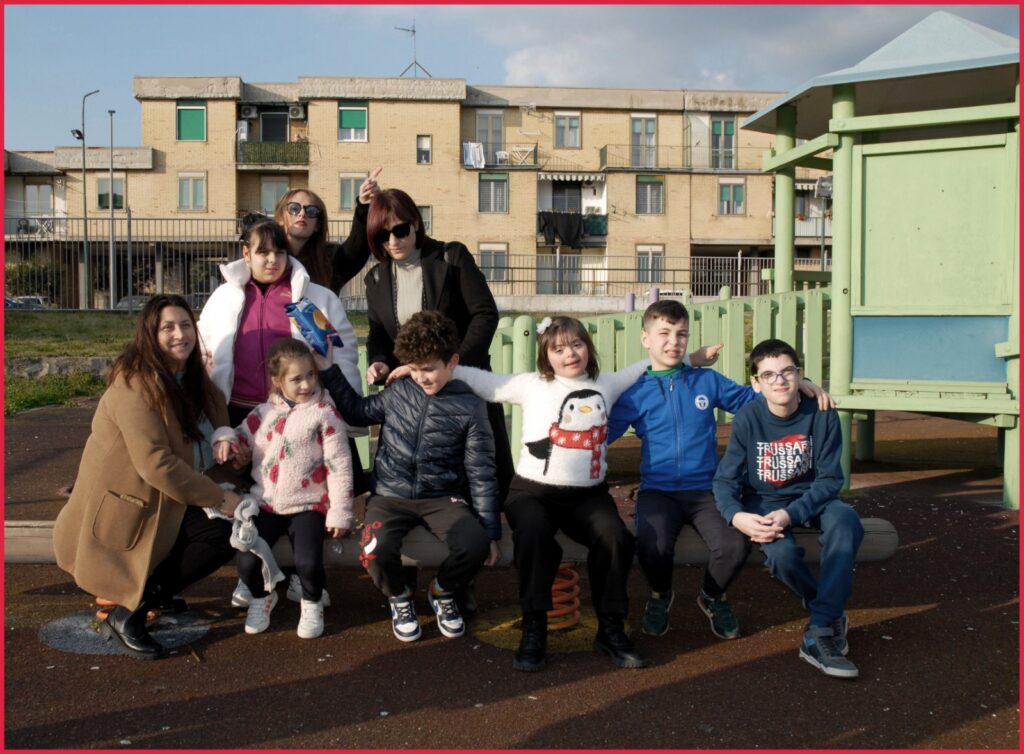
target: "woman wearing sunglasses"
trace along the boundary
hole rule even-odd
[[[426,236],[421,215],[413,199],[400,189],[389,189],[380,192],[371,202],[367,226],[370,250],[378,262],[365,277],[369,327],[367,342],[367,382],[381,385],[388,373],[399,364],[394,354],[394,340],[401,325],[420,310],[437,310],[453,320],[459,329],[459,364],[490,370],[489,348],[497,327],[498,315],[496,305],[485,278],[465,245],[458,242],[445,243]],[[489,403],[488,412],[494,434],[499,498],[503,500],[514,472],[502,406]]]
[[[275,207],[274,218],[286,232],[290,255],[304,266],[312,282],[338,293],[343,286],[360,272],[368,260],[370,252],[367,242],[366,223],[369,204],[379,192],[377,180],[383,168],[378,166],[361,185],[348,238],[340,244],[328,241],[328,219],[325,202],[317,195],[305,189],[293,189],[284,194]]]

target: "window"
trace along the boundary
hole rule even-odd
[[[176,107],[176,138],[180,141],[206,141],[206,103],[202,101],[178,101]]]
[[[509,282],[508,256],[507,244],[501,243],[480,243],[480,268],[487,282]]]
[[[178,210],[206,210],[206,175],[202,173],[183,173],[178,175]]]
[[[429,236],[432,232],[432,206],[417,206],[417,208],[420,212],[422,219],[424,232]]]
[[[638,175],[636,181],[636,214],[664,214],[664,176]]]
[[[25,205],[25,214],[29,216],[48,216],[53,214],[53,193],[52,186],[49,182],[45,183],[35,183],[27,182],[24,187]]]
[[[559,148],[580,148],[581,144],[580,139],[580,113],[561,113],[555,112],[555,146]]]
[[[744,191],[745,188],[743,180],[737,181],[719,181],[719,201],[718,214],[723,215],[741,215],[745,214]]]
[[[97,178],[97,187],[98,207],[101,209],[110,209],[110,179],[107,177]],[[114,209],[124,209],[125,187],[125,178],[115,176],[113,182],[113,203]]]
[[[713,116],[711,120],[711,168],[731,169],[735,166],[734,160],[735,150],[735,116]]]
[[[636,265],[637,283],[663,283],[664,261],[664,245],[639,245],[635,248],[637,252]]]
[[[506,213],[508,209],[508,178],[507,173],[480,173],[479,178],[479,212],[498,213]]]
[[[656,121],[654,115],[632,115],[631,120],[631,167],[645,167],[650,168],[655,167],[655,155]]]
[[[278,201],[289,189],[288,179],[275,177],[273,178],[261,178],[261,184],[260,207],[263,212],[267,214],[272,215]]]
[[[557,181],[552,184],[552,210],[555,211],[581,213],[582,201],[581,197],[582,189],[581,184],[577,182],[559,182]]]
[[[368,105],[366,101],[350,101],[344,100],[339,103],[338,134],[338,140],[344,142],[368,142]]]
[[[477,141],[483,144],[486,163],[492,165],[497,164],[497,151],[504,151],[504,130],[503,111],[477,111]]]
[[[798,219],[810,216],[811,196],[811,192],[807,191],[796,191],[794,195],[794,214]]]
[[[287,112],[263,112],[260,116],[260,141],[264,143],[284,143],[288,141],[289,121]]]
[[[354,210],[358,200],[359,187],[368,175],[365,173],[341,173],[340,178],[340,210]]]
[[[416,160],[417,164],[431,164],[432,160],[432,137],[429,135],[418,135],[416,138]]]

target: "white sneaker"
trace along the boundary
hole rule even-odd
[[[412,596],[403,595],[398,597],[390,597],[389,601],[392,617],[392,625],[394,634],[400,641],[409,642],[418,640],[421,636],[421,628],[416,615]]]
[[[294,602],[299,602],[303,601],[302,594],[301,580],[297,574],[292,574],[290,578],[286,594],[287,599]],[[322,589],[321,603],[324,607],[328,607],[332,604],[326,588]]]
[[[457,638],[464,634],[464,622],[458,609],[453,593],[445,592],[435,596],[431,587],[427,589],[428,601],[436,615],[437,624],[442,635],[448,638]]]
[[[278,602],[278,596],[275,590],[264,598],[250,597],[244,631],[248,634],[257,634],[266,630],[270,624],[270,616],[271,612]]]
[[[301,638],[308,639],[316,638],[322,635],[324,628],[324,623],[323,612],[324,606],[322,601],[316,602],[301,598],[300,607],[301,612],[296,634]]]
[[[231,605],[238,608],[247,607],[252,599],[252,595],[250,590],[241,579],[239,579],[233,592],[231,598]]]

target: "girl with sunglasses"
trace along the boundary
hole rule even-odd
[[[328,242],[328,218],[324,201],[317,194],[305,189],[293,189],[284,194],[275,207],[274,218],[283,228],[287,237],[289,254],[305,266],[312,282],[328,288],[336,293],[362,270],[371,253],[367,244],[366,225],[369,204],[379,192],[377,180],[383,168],[378,166],[361,184],[348,238],[341,243]]]

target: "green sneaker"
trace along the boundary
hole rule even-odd
[[[697,605],[709,619],[712,632],[721,639],[734,639],[740,636],[738,622],[724,593],[718,600],[707,597],[702,590],[697,597]]]
[[[652,592],[650,597],[646,604],[641,623],[641,631],[645,634],[653,636],[661,636],[668,632],[669,626],[669,612],[674,599],[674,593],[670,591],[663,594]]]

